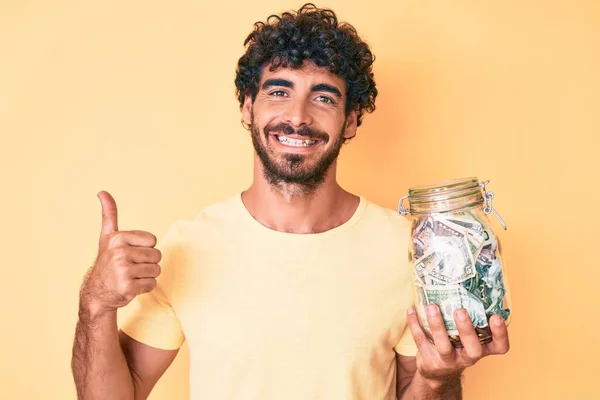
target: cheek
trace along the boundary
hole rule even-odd
[[[269,120],[279,115],[281,115],[284,109],[282,104],[279,102],[265,100],[259,101],[257,100],[254,105],[254,116],[256,120]]]
[[[316,105],[317,106],[312,107],[311,110],[312,115],[317,118],[325,125],[325,124],[329,127],[335,127],[336,129],[344,124],[345,116],[344,110],[340,109],[337,107],[328,107]]]

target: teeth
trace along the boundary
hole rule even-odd
[[[284,144],[291,146],[303,147],[312,145],[317,141],[313,140],[302,140],[281,136],[276,136],[279,141]]]

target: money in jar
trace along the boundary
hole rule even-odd
[[[462,347],[454,319],[454,310],[461,308],[466,309],[481,343],[492,342],[492,335],[489,325],[489,318],[495,314],[501,315],[508,327],[511,313],[511,304],[499,240],[492,227],[491,214],[505,230],[507,226],[491,204],[495,193],[485,190],[489,181],[481,182],[476,178],[465,178],[410,188],[408,194],[400,199],[398,209],[399,215],[409,215],[412,220],[412,229],[410,237],[409,256],[413,271],[415,306],[421,327],[429,339],[433,341],[426,315],[427,304],[436,303],[440,309],[450,340],[454,347]],[[405,199],[408,203],[408,209],[404,205]]]

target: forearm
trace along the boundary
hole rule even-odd
[[[433,382],[424,378],[417,371],[410,383],[399,395],[399,400],[462,400],[462,392],[461,375],[459,374],[441,381],[437,381]]]
[[[131,373],[119,343],[116,311],[96,316],[82,308],[79,314],[79,320],[77,324],[72,356],[71,366],[77,392],[78,399],[93,400],[99,399],[134,400],[134,386]]]

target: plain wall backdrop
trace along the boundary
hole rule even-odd
[[[130,1],[5,0],[0,2],[0,117],[1,239],[0,399],[76,399],[69,365],[80,283],[96,255],[101,213],[96,193],[106,189],[117,199],[120,229],[143,229],[161,237],[174,219],[192,218],[204,207],[250,185],[253,150],[248,133],[242,128],[233,83],[236,64],[244,49],[242,43],[255,21],[302,4],[298,1],[164,2]],[[512,349],[506,356],[484,359],[465,373],[465,399],[600,399],[597,379],[600,279],[594,250],[599,238],[598,198],[600,113],[600,3],[596,1],[502,1],[332,0],[315,4],[331,7],[357,28],[377,56],[374,69],[379,91],[376,113],[366,116],[356,138],[342,150],[338,177],[344,186],[392,209],[411,186],[466,176],[492,180],[488,188],[495,192],[494,206],[509,225],[507,232],[494,223],[500,237],[514,309],[510,330]],[[186,346],[155,390],[151,399],[180,399],[187,394],[185,373],[189,356]]]

